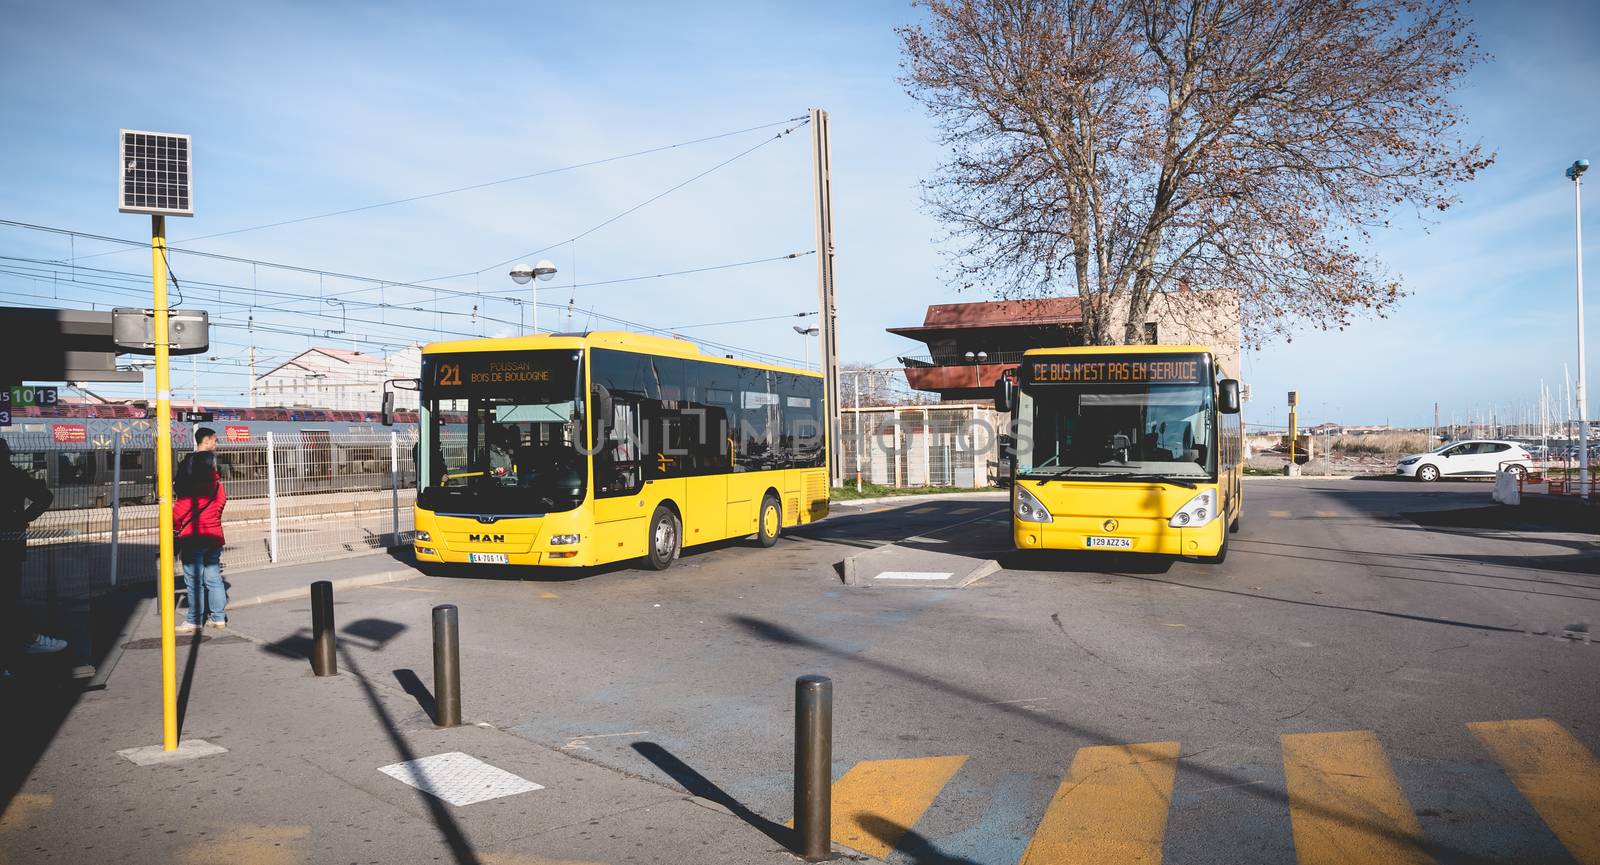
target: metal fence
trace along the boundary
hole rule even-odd
[[[224,569],[240,570],[272,564],[315,560],[406,543],[412,530],[415,477],[411,438],[400,433],[346,434],[306,431],[297,433],[268,433],[246,442],[219,442],[218,464],[228,499],[224,514]],[[155,479],[155,436],[127,435],[93,441],[58,441],[44,433],[7,433],[14,465],[47,484],[55,498],[49,510],[29,527],[27,559],[23,571],[24,594],[38,599],[93,596],[117,586],[155,581],[158,562],[159,517]],[[174,448],[174,466],[188,451]]]
[[[942,405],[844,408],[841,419],[841,446],[843,475],[849,484],[859,474],[862,482],[897,487],[945,486],[969,488],[990,486],[999,477],[999,434],[1005,429],[1006,417],[982,405]]]

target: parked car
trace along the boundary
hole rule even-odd
[[[1445,443],[1426,453],[1407,455],[1398,461],[1396,474],[1429,483],[1444,477],[1492,477],[1500,470],[1510,471],[1520,479],[1533,467],[1533,456],[1522,446],[1514,442],[1495,440],[1468,440]]]

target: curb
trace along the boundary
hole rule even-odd
[[[408,568],[331,580],[335,589],[350,589],[409,580],[424,576],[420,572]],[[237,599],[230,597],[228,601],[228,610],[266,604],[281,601],[307,598],[310,584]]]

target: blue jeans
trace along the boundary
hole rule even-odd
[[[221,547],[184,551],[181,556],[188,599],[187,619],[190,624],[200,625],[208,606],[212,622],[224,622],[227,599],[220,566]]]

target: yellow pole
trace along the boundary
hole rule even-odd
[[[175,669],[174,602],[174,566],[172,496],[173,480],[170,389],[167,282],[164,227],[164,215],[152,215],[152,263],[154,298],[155,367],[157,399],[156,425],[157,429],[156,461],[159,516],[159,553],[157,602],[160,613],[162,685],[163,749],[167,751],[178,749]]]

